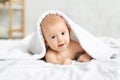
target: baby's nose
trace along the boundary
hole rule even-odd
[[[61,36],[58,36],[58,42],[61,42],[63,39]]]

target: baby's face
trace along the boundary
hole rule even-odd
[[[62,52],[67,49],[68,46],[70,41],[69,32],[68,28],[67,27],[67,26],[64,21],[60,21],[62,22],[59,22],[51,26],[50,25],[46,27],[43,31],[43,36],[44,34],[46,44],[52,49],[58,52]]]

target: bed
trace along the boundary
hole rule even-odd
[[[16,59],[15,60],[14,55],[19,54],[21,55],[21,53],[26,54],[26,53],[21,52],[18,46],[21,44],[21,40],[6,40],[2,39],[1,41],[0,39],[0,80],[120,80],[120,64],[119,59],[120,61],[120,56],[114,57],[110,60],[93,60],[89,62],[80,62],[72,61],[74,62],[70,65],[63,65],[47,63],[45,61],[41,60],[36,60],[22,59],[22,57],[18,58],[20,59]],[[97,38],[101,40],[104,42],[104,43],[120,52],[120,39],[101,37]],[[9,58],[9,56],[12,56],[12,58]]]

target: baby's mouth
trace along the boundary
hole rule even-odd
[[[58,47],[61,47],[65,44],[59,44]]]

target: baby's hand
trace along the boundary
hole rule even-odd
[[[86,53],[83,54],[79,57],[77,61],[82,62],[87,62],[91,60],[93,58],[91,56]]]
[[[66,61],[63,63],[69,65],[72,64],[72,60],[68,58],[64,60]]]

